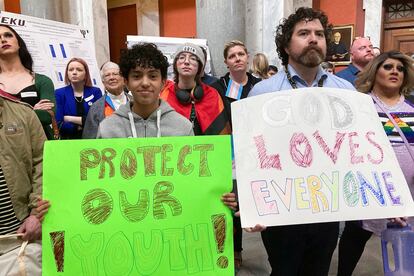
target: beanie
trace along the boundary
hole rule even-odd
[[[179,54],[184,53],[182,52],[190,53],[196,56],[201,63],[204,68],[205,61],[205,57],[203,52],[200,46],[190,43],[185,43],[184,45],[180,45],[177,49],[175,54],[175,58],[177,58]]]

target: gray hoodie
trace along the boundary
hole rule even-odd
[[[155,111],[145,120],[130,109],[133,104],[132,101],[122,106],[110,116],[104,119],[99,125],[97,136],[97,138],[117,138],[140,137],[153,137],[176,136],[190,136],[194,135],[191,122],[186,118],[178,113],[169,105],[161,99],[159,108]]]

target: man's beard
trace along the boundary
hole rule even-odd
[[[311,45],[307,47],[298,55],[293,55],[292,58],[293,59],[298,63],[307,67],[315,67],[321,64],[325,59],[325,55],[320,48],[313,45]]]

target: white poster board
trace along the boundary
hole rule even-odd
[[[34,72],[46,75],[51,78],[56,89],[65,86],[64,79],[67,62],[74,57],[78,57],[84,59],[88,65],[93,85],[99,87],[104,91],[99,72],[98,66],[96,60],[95,50],[93,37],[89,31],[78,26],[40,18],[0,11],[0,23],[10,25],[22,38],[25,42],[33,60],[33,68]]]
[[[249,227],[259,223],[269,226],[378,218],[388,218],[414,215],[414,204],[408,187],[393,150],[381,124],[375,107],[370,96],[352,91],[328,88],[308,88],[302,89],[270,93],[238,101],[232,104],[233,132],[235,150],[236,170],[242,227]]]
[[[168,79],[173,79],[173,68],[172,66],[174,58],[174,55],[179,45],[183,45],[185,43],[192,43],[200,46],[205,48],[207,52],[207,60],[205,68],[206,73],[210,74],[212,70],[211,57],[209,49],[207,43],[207,39],[197,39],[183,38],[167,37],[145,36],[137,36],[127,35],[127,46],[129,49],[133,45],[139,43],[154,43],[158,48],[168,59],[169,64],[168,73]]]

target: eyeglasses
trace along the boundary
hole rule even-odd
[[[404,72],[405,72],[405,67],[401,65],[397,65],[395,66],[392,64],[385,64],[382,66],[384,70],[389,71],[390,71],[394,68],[396,68],[397,71],[401,73]]]
[[[197,57],[191,54],[180,54],[178,57],[178,62],[183,63],[187,60],[188,57],[188,59],[190,64],[195,65],[199,62],[198,61]]]

